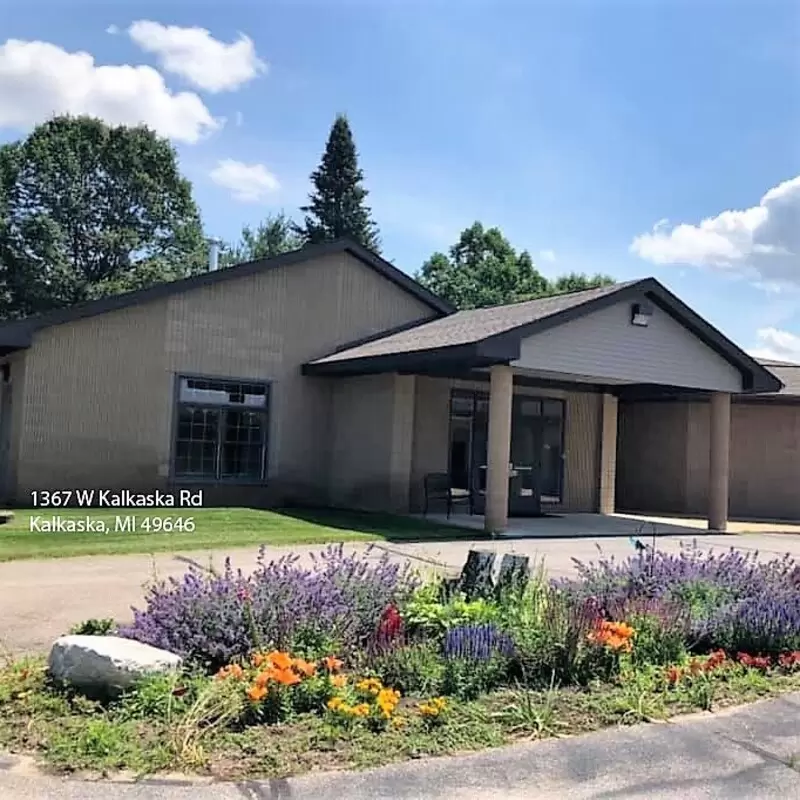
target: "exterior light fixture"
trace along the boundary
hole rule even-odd
[[[648,327],[652,314],[652,306],[646,303],[637,303],[632,305],[631,310],[631,324],[640,327]]]

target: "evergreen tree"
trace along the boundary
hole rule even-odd
[[[358,165],[358,156],[349,122],[344,115],[338,115],[333,124],[320,165],[310,176],[315,190],[309,195],[309,205],[300,208],[305,216],[303,225],[296,228],[305,243],[317,243],[347,237],[378,253],[380,242],[377,226],[371,218],[371,211],[364,203],[369,192],[362,186],[363,174]]]

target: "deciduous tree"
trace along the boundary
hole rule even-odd
[[[498,228],[486,228],[478,221],[461,233],[458,242],[451,247],[448,254],[435,252],[423,265],[416,278],[425,286],[460,309],[476,308],[515,302],[614,283],[612,278],[603,275],[587,276],[575,273],[550,281],[537,270],[529,253],[525,251],[517,252]]]
[[[199,213],[193,199],[190,184],[179,172],[176,155],[170,144],[145,127],[109,126],[94,118],[61,116],[39,126],[25,139],[0,147],[0,312],[6,317],[18,317],[70,305],[85,300],[185,276],[204,268],[206,259]]]

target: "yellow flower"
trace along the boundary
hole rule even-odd
[[[369,715],[370,710],[369,705],[365,703],[362,703],[355,706],[352,711],[355,716],[361,717],[365,717]]]
[[[334,675],[330,677],[331,686],[332,685],[337,688],[341,688],[346,685],[347,679],[345,675]]]
[[[356,690],[369,693],[377,696],[382,689],[382,684],[380,680],[376,678],[367,678],[359,681],[356,685]]]
[[[395,717],[392,721],[392,726],[396,728],[402,728],[406,723],[406,719],[399,717]]]
[[[327,708],[333,711],[340,710],[343,708],[344,702],[341,697],[334,697],[327,701]]]

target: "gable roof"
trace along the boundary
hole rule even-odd
[[[783,385],[782,389],[769,393],[784,397],[800,397],[800,364],[791,362],[772,360],[762,360],[758,361],[781,381]]]
[[[455,310],[453,306],[428,290],[389,262],[357,243],[346,239],[311,245],[270,258],[261,259],[202,273],[186,278],[157,284],[147,288],[82,303],[70,307],[0,324],[0,354],[30,346],[33,335],[37,330],[122,309],[229,280],[240,278],[334,254],[347,252],[388,280],[401,288],[441,315],[450,314]]]
[[[708,346],[741,371],[746,391],[779,391],[782,385],[775,376],[681,301],[653,277],[593,289],[500,306],[462,311],[366,342],[348,346],[307,364],[303,370],[310,374],[342,374],[406,369],[410,370],[468,364],[472,369],[518,360],[522,339],[624,300],[645,296],[677,320]]]

